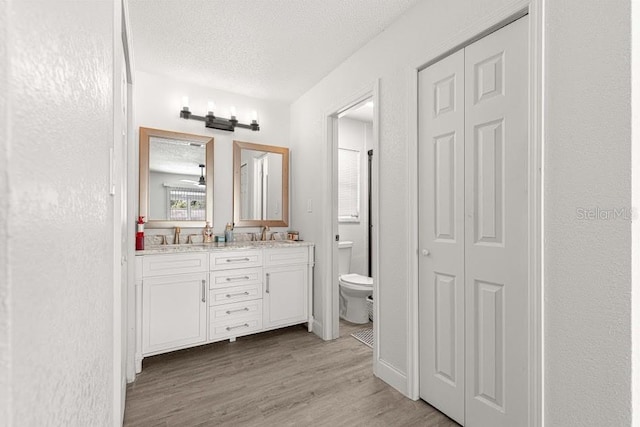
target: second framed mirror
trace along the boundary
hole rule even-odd
[[[263,226],[284,227],[288,226],[289,196],[289,149],[284,147],[256,144],[238,141],[233,142],[233,161],[234,181],[233,190],[234,196],[233,209],[235,226]]]

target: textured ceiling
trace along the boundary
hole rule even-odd
[[[419,0],[129,0],[129,6],[135,65],[137,69],[258,98],[291,101],[296,99],[352,54],[387,27],[400,15]]]

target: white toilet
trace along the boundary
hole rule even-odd
[[[338,243],[339,251],[339,272],[340,314],[340,318],[352,323],[360,324],[367,323],[369,319],[366,297],[372,295],[373,289],[373,279],[359,274],[349,274],[353,242],[349,241],[342,241]]]

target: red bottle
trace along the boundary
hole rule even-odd
[[[143,216],[139,216],[138,219],[137,223],[136,242],[136,250],[144,250],[144,223]]]

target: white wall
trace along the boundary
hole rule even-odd
[[[9,246],[8,238],[9,232],[7,221],[9,213],[8,197],[0,197],[0,424],[10,425],[11,407],[11,353],[10,335],[11,325],[11,310],[8,260]],[[8,103],[7,96],[0,96],[0,171],[8,171],[9,146],[8,141],[9,134],[8,117]],[[0,6],[0,58],[7,59],[8,17],[10,13],[7,1]],[[3,59],[0,63],[0,93],[8,94],[8,61]],[[9,195],[9,184],[6,172],[1,172],[0,177],[0,195]]]
[[[9,384],[1,383],[0,425],[113,425],[113,376],[113,297],[113,200],[109,193],[109,150],[113,141],[114,40],[120,37],[114,30],[114,16],[120,16],[120,1],[34,1],[4,2],[0,8],[3,23],[0,27],[10,35],[9,50],[0,62],[8,65],[10,72],[6,94],[7,142],[1,146],[2,178],[2,246],[0,270],[7,281],[2,280],[0,297],[11,295],[2,301],[0,325],[10,327],[8,351],[4,343],[0,348],[0,372],[6,381],[7,367],[10,373]]]
[[[253,98],[197,85],[137,70],[134,91],[136,141],[138,137],[139,127],[145,127],[210,136],[214,136],[214,216],[213,221],[214,233],[219,234],[223,232],[226,223],[233,222],[232,204],[233,200],[233,140],[278,146],[289,147],[290,135],[289,128],[290,118],[289,105],[283,102]],[[188,96],[192,114],[205,115],[208,101],[212,99],[220,110],[217,114],[229,118],[227,110],[231,106],[236,106],[239,122],[249,123],[251,110],[258,110],[261,131],[255,132],[250,130],[237,128],[234,133],[206,128],[204,122],[179,118],[183,96]]]
[[[380,295],[380,359],[393,368],[398,375],[398,380],[406,383],[407,361],[407,318],[406,314],[409,273],[407,267],[410,255],[407,246],[411,214],[408,201],[416,195],[409,194],[407,112],[409,100],[407,71],[430,59],[425,55],[452,37],[463,27],[480,20],[495,10],[515,0],[488,0],[481,2],[431,1],[420,2],[397,20],[394,24],[362,48],[296,101],[291,107],[292,147],[297,152],[292,161],[293,199],[313,198],[316,209],[310,214],[300,205],[293,205],[292,210],[297,226],[307,239],[316,242],[316,264],[314,279],[316,284],[324,283],[326,263],[330,260],[324,259],[326,236],[331,234],[331,230],[323,230],[322,212],[318,208],[329,203],[317,182],[327,182],[328,176],[326,141],[323,140],[322,115],[344,106],[351,95],[372,88],[376,79],[380,78],[379,129],[380,150],[379,154],[380,240],[380,276],[378,280]],[[314,287],[314,315],[322,322],[320,285]]]
[[[544,202],[545,206],[545,299],[546,419],[548,425],[560,426],[613,425],[631,425],[631,222],[623,220],[580,220],[576,218],[576,208],[596,208],[607,209],[631,207],[630,8],[630,1],[565,0],[561,2],[547,1],[546,37],[546,125]]]
[[[630,207],[631,199],[629,81],[630,27],[629,1],[575,1],[547,2],[546,107],[544,210],[545,359],[546,423],[551,426],[606,425],[629,425],[631,400],[630,263],[631,257],[630,222],[621,221],[578,221],[576,207]],[[415,94],[410,92],[409,71],[433,58],[461,29],[482,21],[503,7],[524,3],[513,0],[487,0],[479,2],[433,0],[418,3],[393,25],[353,55],[292,105],[292,146],[296,152],[293,165],[293,198],[313,198],[316,207],[328,203],[318,182],[328,182],[327,149],[321,117],[341,106],[351,94],[372,86],[375,79],[380,78],[379,188],[380,200],[380,276],[378,282],[380,293],[380,359],[394,369],[395,383],[402,391],[407,369],[407,299],[410,277],[407,266],[414,254],[405,243],[412,237],[410,179],[408,171],[410,132],[407,109]],[[321,314],[319,284],[325,282],[325,246],[331,229],[324,229],[321,209],[308,213],[300,205],[292,206],[297,228],[309,239],[317,242],[314,313]]]
[[[345,240],[355,242],[352,249],[351,272],[368,276],[368,202],[367,198],[368,190],[368,162],[367,151],[372,148],[372,124],[343,117],[338,120],[339,126],[338,142],[340,147],[359,151],[360,155],[360,222],[339,222],[339,229],[340,240]]]

